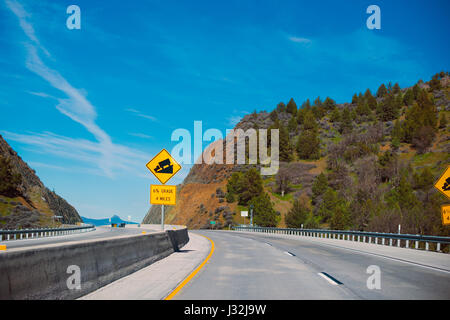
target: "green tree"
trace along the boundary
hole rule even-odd
[[[379,98],[384,97],[388,92],[386,86],[383,84],[378,88],[376,96]]]
[[[286,215],[285,217],[285,221],[288,228],[300,228],[302,224],[304,224],[310,215],[311,211],[309,207],[304,202],[299,199],[295,199],[293,205],[293,206]]]
[[[279,102],[281,103],[278,103],[277,108],[278,109],[276,109],[278,113],[286,112],[286,106],[283,102]]]
[[[414,99],[414,95],[412,89],[408,88],[403,98],[403,101],[404,105],[409,106],[413,103]]]
[[[342,111],[341,117],[341,121],[339,131],[342,134],[346,134],[351,132],[353,128],[352,120],[352,116],[350,111],[349,108],[344,108]]]
[[[330,116],[330,121],[334,123],[342,121],[341,120],[341,113],[340,113],[338,108],[336,106],[331,113]]]
[[[336,104],[334,100],[328,97],[327,97],[323,103],[323,107],[324,105],[325,110],[330,111],[328,110],[333,110],[336,106]]]
[[[317,130],[303,130],[298,138],[296,147],[297,153],[300,159],[309,160],[320,159],[320,140],[317,133]]]
[[[263,182],[258,169],[252,168],[243,173],[236,172],[232,174],[227,183],[227,193],[237,196],[239,205],[247,205],[250,200],[260,195],[263,191]]]
[[[392,92],[394,95],[399,94],[401,91],[401,89],[398,83],[395,83],[393,87]]]
[[[315,129],[317,128],[317,124],[316,119],[312,111],[310,110],[305,113],[303,123],[303,130],[310,130]]]
[[[296,117],[291,117],[288,123],[288,130],[289,132],[293,132],[296,133],[297,129],[297,125],[298,125]]]
[[[377,110],[378,112],[379,119],[382,121],[388,121],[396,119],[398,116],[399,110],[395,100],[395,96],[392,94],[387,94],[383,101],[380,105],[380,108]]]
[[[287,128],[283,126],[281,126],[279,130],[279,157],[280,161],[284,161],[288,162],[292,161],[293,157],[293,148]]]
[[[315,179],[312,186],[312,203],[314,204],[316,203],[318,198],[319,198],[327,191],[328,187],[328,180],[324,173],[322,171]]]
[[[273,207],[272,203],[268,194],[264,192],[259,195],[251,200],[248,204],[253,204],[254,208],[253,211],[254,219],[254,223],[259,226],[266,227],[276,227],[278,223],[279,219]]]
[[[403,139],[403,135],[401,123],[400,123],[399,119],[396,119],[394,123],[394,126],[391,133],[392,141],[395,139],[398,141],[400,141]]]
[[[350,219],[351,221],[350,215],[349,206],[345,201],[341,200],[339,200],[333,211],[332,216],[330,220],[330,228],[333,230],[344,230],[349,228],[350,226]]]
[[[336,191],[335,191],[331,188],[327,188],[323,195],[321,204],[319,206],[317,211],[317,215],[321,218],[323,222],[328,222],[331,218],[333,215],[334,210],[335,210],[339,203],[339,200]]]
[[[292,114],[295,118],[297,111],[297,106],[293,98],[291,98],[287,105],[287,112]]]

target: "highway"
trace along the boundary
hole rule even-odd
[[[308,241],[301,238],[291,239],[271,235],[216,231],[195,231],[195,233],[209,237],[214,242],[215,250],[209,261],[173,298],[180,300],[211,300],[219,299],[242,300],[254,299],[271,300],[313,299],[450,299],[450,269],[440,268],[393,259],[331,245],[326,245],[320,242]],[[367,280],[372,274],[367,273],[367,268],[372,265],[379,266],[381,289],[368,289]],[[437,254],[440,259],[444,261],[444,265],[450,265],[450,256],[439,253],[421,253],[419,254]],[[399,250],[414,255],[415,249],[390,248],[393,250]]]
[[[145,230],[145,231],[150,232],[150,230],[139,228],[134,227],[116,228],[112,228],[108,226],[102,226],[100,227],[96,227],[96,230],[88,232],[78,233],[73,234],[56,236],[39,238],[32,238],[17,240],[2,241],[1,243],[7,246],[8,250],[12,249],[38,246],[52,244],[63,244],[85,240],[108,238],[119,236],[138,234]]]

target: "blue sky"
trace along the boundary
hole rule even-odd
[[[242,116],[255,110],[271,110],[281,101],[287,102],[292,96],[299,106],[304,99],[329,96],[339,102],[348,102],[354,93],[370,88],[374,92],[382,82],[398,82],[402,87],[412,85],[419,79],[428,80],[436,72],[449,70],[449,1],[228,1],[62,1],[0,0],[0,133],[37,173],[46,185],[68,200],[84,216],[95,218],[108,217],[115,214],[141,221],[149,207],[149,184],[158,182],[144,166],[162,147],[170,151],[178,142],[171,142],[171,133],[179,127],[193,131],[194,120],[203,120],[203,129],[216,128],[223,132],[234,125]],[[376,3],[381,9],[381,30],[367,30],[366,25],[366,7]],[[66,8],[73,3],[81,8],[81,30],[69,30],[66,26]],[[168,184],[180,184],[192,165],[183,164],[183,168]]]

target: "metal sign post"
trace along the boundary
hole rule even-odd
[[[161,230],[164,231],[164,205],[162,205],[161,212]]]

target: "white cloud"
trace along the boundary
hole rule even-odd
[[[154,137],[141,133],[129,133],[129,135],[141,138],[147,139],[151,139]]]
[[[293,42],[307,44],[311,43],[311,40],[306,38],[291,36],[287,38],[289,39],[289,40]]]
[[[138,110],[132,108],[128,108],[124,110],[127,111],[136,115],[137,116],[157,122],[156,121],[158,120],[154,117],[149,115],[144,114]]]
[[[48,56],[51,54],[46,50],[46,48],[42,46],[39,40],[36,36],[35,31],[31,23],[29,23],[26,19],[32,16],[25,10],[21,4],[14,0],[4,0],[9,9],[18,17],[20,25],[27,37],[33,42]]]

